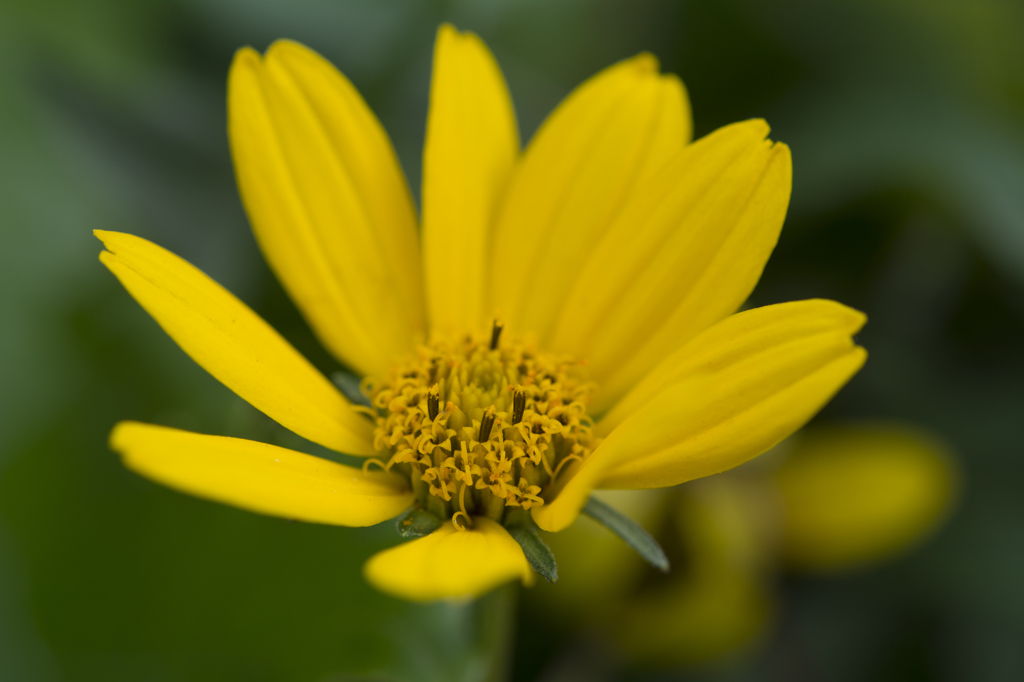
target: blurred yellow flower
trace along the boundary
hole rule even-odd
[[[787,565],[806,571],[831,571],[865,564],[886,557],[914,542],[934,526],[948,508],[956,486],[950,459],[936,439],[903,426],[877,426],[870,428],[832,428],[802,434],[789,458],[774,472],[773,483],[779,490],[784,521],[780,543],[781,554]]]
[[[553,578],[535,559],[546,551],[531,526],[558,532],[573,523],[594,489],[667,487],[734,467],[771,447],[805,423],[861,367],[867,354],[851,340],[866,318],[831,300],[807,300],[735,313],[755,285],[779,235],[789,200],[792,167],[787,146],[767,140],[768,126],[758,119],[727,126],[691,144],[689,101],[677,77],[659,74],[656,60],[646,53],[614,65],[581,85],[554,111],[522,154],[508,88],[491,53],[479,38],[442,25],[437,38],[424,154],[421,225],[387,134],[350,82],[321,57],[301,45],[280,40],[262,56],[249,48],[238,51],[228,79],[229,136],[240,193],[260,247],[271,267],[318,337],[337,359],[361,375],[368,406],[354,404],[248,307],[191,265],[143,238],[98,231],[106,249],[100,259],[187,354],[237,394],[296,434],[337,451],[369,458],[362,470],[264,444],[128,422],[117,425],[110,441],[132,470],[180,490],[267,514],[338,525],[372,525],[402,513],[399,531],[422,538],[372,557],[365,575],[378,588],[409,599],[476,596],[509,579],[532,580],[531,566]]]
[[[890,558],[925,539],[947,515],[956,494],[957,478],[952,456],[936,438],[917,429],[893,424],[865,424],[812,429],[779,446],[780,462],[769,461],[671,491],[603,493],[659,531],[671,553],[682,558],[672,575],[652,583],[644,565],[603,529],[581,523],[552,542],[559,555],[563,579],[556,593],[543,594],[548,606],[592,624],[598,621],[630,658],[649,664],[677,665],[712,660],[743,648],[759,636],[771,621],[775,599],[770,583],[779,569],[823,573],[854,569]],[[591,597],[596,592],[608,596],[597,605]]]

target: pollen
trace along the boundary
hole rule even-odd
[[[545,504],[544,492],[552,489],[571,461],[584,460],[599,443],[592,433],[593,422],[586,410],[595,387],[587,378],[586,365],[572,357],[538,352],[530,343],[503,335],[503,326],[496,320],[489,334],[438,340],[418,347],[410,358],[392,368],[384,379],[365,378],[360,389],[368,396],[375,421],[374,446],[385,469],[408,477],[421,507],[443,518],[450,518],[460,530],[471,524],[473,516],[486,516],[501,523],[508,514]]]

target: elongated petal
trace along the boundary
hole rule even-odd
[[[533,583],[534,576],[520,547],[501,525],[486,518],[474,518],[474,529],[465,531],[458,531],[450,521],[430,535],[381,552],[370,558],[363,568],[366,579],[377,588],[394,596],[415,601],[427,601],[447,598],[466,599],[480,596],[502,584],[518,578],[528,585]]]
[[[702,373],[719,372],[740,361],[777,346],[801,339],[828,338],[848,339],[865,324],[865,316],[860,312],[833,301],[821,299],[810,299],[761,307],[730,316],[666,359],[653,370],[607,413],[602,417],[595,430],[596,435],[606,436],[630,416],[644,409],[656,395],[674,383]]]
[[[732,468],[767,450],[805,424],[864,363],[867,353],[850,339],[865,321],[862,315],[833,302],[807,301],[740,312],[705,332],[671,357],[658,369],[672,378],[645,400],[642,395],[635,402],[636,410],[618,424],[585,463],[564,479],[566,483],[553,501],[533,510],[533,517],[544,530],[557,531],[572,523],[592,488],[646,488],[671,486]],[[830,324],[807,324],[806,316],[788,314],[801,307],[806,312],[821,305],[832,311]]]
[[[243,303],[195,267],[168,251],[142,238],[122,233],[95,231],[106,247],[100,258],[138,302],[194,361],[249,403],[282,425],[303,437],[337,451],[363,455],[373,453],[370,422],[352,410],[352,406],[335,387],[270,326]]]
[[[870,424],[828,428],[797,436],[792,454],[775,474],[784,509],[783,550],[788,563],[805,570],[827,571],[874,562],[904,550],[932,531],[949,509],[956,487],[956,476],[947,449],[930,435],[900,425]]]
[[[513,107],[502,73],[488,48],[475,34],[460,34],[451,25],[443,25],[437,34],[423,165],[423,225],[424,259],[429,315],[432,329],[447,335],[475,330],[492,311],[485,309],[489,247],[496,205],[504,191],[520,146]]]
[[[206,435],[135,422],[121,422],[110,435],[111,447],[121,455],[126,466],[139,474],[180,491],[259,513],[310,522],[349,526],[369,526],[396,516],[411,504],[413,497],[396,478],[382,472],[369,472],[290,450],[249,440]]]
[[[360,373],[382,375],[396,356],[410,349],[425,327],[419,252],[414,208],[401,170],[386,133],[350,82],[320,56],[295,42],[280,41],[271,46],[264,58],[247,47],[236,54],[229,77],[228,129],[240,194],[264,256],[321,341],[341,360]]]
[[[590,255],[560,313],[552,347],[588,359],[592,375],[602,388],[593,409],[597,412],[608,407],[659,362],[704,329],[734,312],[752,291],[777,240],[788,205],[791,181],[791,162],[788,147],[767,140],[768,126],[764,121],[756,120],[726,126],[690,146],[633,195]]]
[[[688,143],[691,133],[690,111],[685,91],[676,76],[658,74],[658,64],[650,54],[642,54],[605,70],[581,85],[546,119],[516,168],[496,224],[491,277],[491,293],[494,306],[515,333],[536,334],[544,343],[572,286],[591,249],[609,227],[631,195]]]

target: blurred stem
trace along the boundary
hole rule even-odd
[[[511,583],[493,591],[478,600],[475,604],[475,619],[479,636],[479,652],[484,663],[480,680],[484,682],[505,682],[510,678],[514,641],[516,611],[518,596],[518,583]]]

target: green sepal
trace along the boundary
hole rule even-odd
[[[558,578],[557,563],[551,551],[539,536],[534,528],[528,524],[518,524],[507,528],[510,535],[515,539],[522,549],[525,556],[532,569],[551,583],[555,583]]]
[[[668,559],[664,551],[652,535],[636,522],[603,502],[594,497],[590,497],[582,510],[585,514],[604,526],[618,536],[644,559],[656,568],[665,573],[669,573],[670,565]]]
[[[399,535],[406,538],[415,538],[429,535],[439,528],[443,523],[441,519],[434,514],[423,509],[415,504],[396,519],[396,528]]]
[[[348,371],[340,370],[331,374],[331,380],[347,399],[354,404],[368,407],[372,407],[369,398],[362,394],[360,387],[360,381],[359,377]]]

